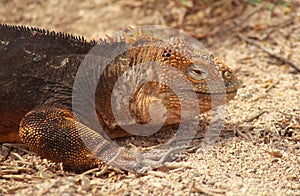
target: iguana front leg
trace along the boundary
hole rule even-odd
[[[31,150],[39,155],[55,162],[62,162],[64,167],[64,168],[78,172],[84,171],[91,168],[104,165],[104,162],[110,165],[129,171],[137,172],[144,171],[147,167],[142,166],[139,162],[139,156],[133,151],[120,147],[113,142],[106,139],[98,133],[81,123],[75,120],[71,111],[67,109],[58,107],[39,107],[27,113],[21,122],[19,134],[21,139],[29,148]],[[88,142],[89,149],[83,141]]]

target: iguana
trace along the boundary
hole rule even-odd
[[[154,73],[152,68],[135,69],[136,74],[154,75],[158,81],[149,81],[136,87],[131,96],[129,106],[130,113],[139,124],[147,124],[152,119],[149,113],[150,105],[159,101],[163,104],[166,110],[165,122],[162,126],[179,125],[181,108],[179,99],[168,85],[159,81],[163,76],[165,82],[172,76],[181,77],[190,82],[198,98],[200,111],[204,112],[211,109],[211,94],[226,94],[226,101],[230,100],[235,96],[240,83],[235,74],[227,65],[217,58],[202,51],[197,51],[189,46],[182,40],[176,38],[166,43],[146,33],[132,31],[131,37],[126,34],[122,39],[108,37],[104,40],[96,41],[88,41],[82,37],[78,37],[68,34],[55,32],[33,27],[0,24],[0,143],[11,142],[21,142],[27,145],[29,149],[46,158],[55,162],[62,162],[66,170],[83,171],[107,163],[125,170],[138,172],[145,167],[138,159],[135,153],[125,148],[121,148],[111,142],[109,138],[116,138],[128,135],[117,123],[111,105],[111,97],[114,86],[120,76],[136,65],[153,61],[158,62],[159,72]],[[100,123],[104,130],[99,130],[98,126],[92,126],[89,120],[76,120],[77,111],[72,111],[72,95],[76,74],[81,64],[88,55],[99,57],[110,51],[115,51],[130,46],[130,47],[110,61],[97,82],[94,100],[95,117]],[[218,87],[209,88],[206,82],[216,80],[221,77],[226,91],[220,91]],[[83,142],[82,137],[94,147],[92,151]],[[174,74],[168,67],[176,68],[181,74]],[[100,54],[94,54],[89,51],[96,47]],[[129,76],[124,80],[130,85]],[[79,91],[85,92],[85,89],[79,87]],[[95,66],[91,60],[90,67]],[[183,54],[183,49],[189,52]],[[188,96],[183,99],[189,100]]]

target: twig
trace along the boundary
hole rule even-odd
[[[241,25],[245,24],[246,21],[250,19],[253,15],[257,13],[264,7],[265,3],[262,3],[262,4],[258,6],[254,9],[246,16],[241,20],[236,22],[235,24],[227,28],[226,32],[230,31],[235,28]]]
[[[288,65],[292,68],[299,73],[300,73],[300,68],[297,67],[294,63],[283,57],[279,55],[274,53],[270,48],[264,46],[259,42],[253,39],[247,37],[241,34],[237,34],[239,38],[245,41],[258,47],[271,56],[271,57],[275,58]]]
[[[102,171],[96,172],[95,176],[98,177],[103,175],[109,172],[109,169],[107,165],[103,165],[105,166],[100,170]],[[99,171],[99,168],[98,169]]]
[[[279,83],[279,80],[277,81],[268,87],[265,91],[267,93],[268,92],[273,88]]]
[[[81,174],[79,175],[86,175],[99,171],[99,168],[95,168],[88,170],[84,172]],[[107,169],[107,168],[105,165],[106,169]]]
[[[243,132],[238,129],[234,129],[235,135],[240,136],[248,140],[249,140],[253,141],[252,137],[248,134],[246,133],[244,134]]]
[[[258,118],[266,112],[265,110],[263,111],[261,111],[261,112],[246,120],[245,121],[245,122],[249,122],[253,121],[253,120]]]
[[[280,28],[281,28],[281,29],[291,25],[294,23],[295,15],[296,14],[292,13],[290,18],[284,21],[279,24],[275,25],[271,25],[269,26],[270,28],[266,30],[264,34],[261,37],[257,38],[261,41],[267,39],[271,33],[272,33]]]
[[[37,165],[35,165],[35,168],[40,172],[43,177],[43,179],[47,180],[48,182],[49,180],[49,178],[45,171],[44,172],[43,168]]]
[[[151,175],[157,177],[165,178],[166,176],[166,174],[160,171],[156,171],[151,170],[147,171],[146,175],[147,173],[147,175]]]
[[[29,165],[28,164],[18,153],[17,153],[10,153],[22,162],[21,163]]]
[[[17,190],[24,189],[30,187],[30,185],[21,185],[19,186],[15,186],[7,189],[7,191],[11,193]]]
[[[192,163],[190,162],[166,162],[165,164],[164,162],[164,167],[168,169],[175,170],[173,169],[186,168],[192,168],[191,164],[192,166]]]
[[[21,172],[29,172],[27,173],[32,172],[34,171],[30,168],[17,167],[15,168],[1,168],[0,175],[16,174],[20,173]]]
[[[0,176],[0,178],[5,179],[11,179],[22,180],[26,179],[24,180],[39,180],[43,178],[39,177],[38,177],[30,175],[25,174],[19,175],[14,175],[8,174],[10,175],[4,175]]]
[[[206,195],[213,195],[215,196],[224,195],[226,191],[225,189],[208,188],[207,188],[203,186],[199,185],[198,185],[193,182],[191,186],[191,188],[190,192],[203,193]]]
[[[224,32],[232,32],[232,30],[236,28],[245,24],[250,18],[261,10],[265,4],[263,2],[262,4],[258,6],[249,13],[249,14],[239,21],[237,21],[232,25],[231,25],[225,29],[219,28],[218,27],[217,31],[215,27],[212,32],[206,34],[206,36],[203,36],[199,38],[203,38],[204,38],[208,36],[212,36],[222,34],[224,34]],[[216,26],[220,26],[224,21],[224,20],[221,20],[221,23],[216,25]],[[242,8],[245,10],[246,8],[247,7]],[[237,18],[237,16],[232,17],[235,18]],[[246,4],[245,4],[246,6],[248,5]],[[227,18],[230,19],[230,18],[231,17]],[[198,40],[198,37],[196,37],[197,38]],[[224,19],[226,20],[228,19]]]

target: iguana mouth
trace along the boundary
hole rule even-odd
[[[201,94],[208,94],[206,95],[213,94],[236,94],[237,92],[237,91],[242,84],[243,83],[239,80],[234,81],[236,82],[228,83],[213,83],[209,85],[205,85],[205,88],[203,88],[203,85],[199,84],[194,87],[194,92]]]

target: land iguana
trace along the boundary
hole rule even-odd
[[[228,66],[219,59],[207,53],[196,51],[181,40],[176,38],[167,43],[146,33],[132,31],[131,37],[125,35],[123,39],[109,38],[98,41],[88,41],[82,37],[77,37],[69,34],[59,33],[38,28],[0,24],[0,143],[13,142],[20,142],[26,144],[30,150],[54,162],[62,162],[66,170],[83,171],[95,167],[104,165],[103,159],[107,163],[125,170],[137,172],[146,167],[131,150],[114,145],[109,138],[116,138],[128,135],[117,123],[111,108],[111,97],[114,86],[120,76],[128,70],[138,64],[154,61],[159,63],[159,73],[150,73],[152,69],[135,70],[137,74],[154,74],[158,81],[163,77],[165,81],[173,77],[181,77],[190,82],[198,98],[200,111],[204,112],[211,109],[211,95],[224,94],[227,102],[235,96],[240,83],[235,74]],[[96,46],[104,55],[106,51],[117,50],[129,45],[131,47],[108,63],[97,83],[94,102],[96,118],[104,129],[99,131],[96,126],[89,126],[93,123],[77,120],[76,111],[72,111],[72,93],[77,71],[87,55],[101,56],[101,54],[88,54]],[[166,109],[165,122],[162,126],[179,125],[181,118],[181,110],[180,101],[170,87],[161,82],[149,81],[136,87],[130,99],[129,107],[130,113],[139,124],[147,124],[151,119],[149,112],[150,105],[160,100]],[[213,81],[221,77],[226,91],[208,87],[207,81]],[[94,145],[93,152],[87,147],[82,138]],[[167,67],[175,67],[181,74],[176,75]],[[181,52],[181,48],[188,51],[185,55]],[[140,47],[139,43],[147,43]],[[86,89],[80,89],[83,93]],[[103,130],[107,134],[101,134]],[[90,62],[92,67],[94,62]],[[183,98],[189,100],[187,96]]]

